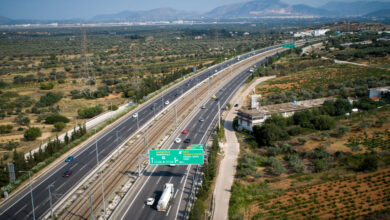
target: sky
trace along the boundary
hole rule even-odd
[[[158,8],[167,7],[175,9],[182,10],[205,12],[209,11],[216,7],[228,4],[249,1],[247,0],[140,0],[58,0],[0,0],[0,16],[7,17],[13,19],[86,19],[91,18],[97,15],[117,13],[126,10],[134,11],[137,10],[148,10]],[[324,4],[331,0],[280,0],[289,4],[305,4],[316,7]],[[341,0],[344,1],[355,1],[353,0]],[[380,0],[383,1],[390,1],[390,0]]]

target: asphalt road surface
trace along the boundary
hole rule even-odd
[[[53,206],[65,195],[76,186],[87,174],[97,166],[96,149],[97,145],[98,157],[99,161],[103,160],[121,144],[125,140],[135,132],[140,127],[148,121],[153,118],[154,114],[160,112],[165,106],[165,101],[172,103],[175,99],[201,81],[221,70],[239,61],[260,53],[277,48],[278,46],[272,47],[251,52],[234,59],[230,60],[204,71],[195,77],[185,80],[177,86],[170,89],[163,95],[139,109],[138,114],[138,126],[136,119],[130,115],[125,118],[121,119],[121,122],[101,135],[96,140],[92,140],[86,146],[73,155],[76,158],[71,163],[61,163],[44,175],[34,181],[32,185],[35,211],[35,215],[37,219],[41,218],[50,210],[48,185],[54,185],[51,189],[53,202]],[[4,203],[0,208],[0,219],[13,219],[17,220],[33,218],[33,214],[29,187],[27,186],[16,195]],[[207,131],[207,126],[213,114],[215,103],[208,103],[208,109],[209,115],[204,115],[205,123],[201,124],[196,129],[196,134],[191,132],[193,143],[199,142],[202,136],[202,131]],[[178,166],[172,170],[166,167],[160,171],[164,174],[159,181],[163,183],[167,182],[173,175],[172,181],[180,181],[180,176],[186,168],[182,166]],[[72,175],[68,177],[62,177],[63,173],[68,170],[72,171]],[[194,131],[195,128],[190,128],[190,132]],[[120,140],[117,141],[117,134]],[[228,94],[229,90],[224,93]]]
[[[131,219],[141,220],[142,219],[184,219],[186,206],[188,205],[192,182],[197,166],[195,165],[179,165],[174,167],[168,166],[150,166],[148,170],[143,173],[147,178],[133,198],[128,201],[131,203],[121,206],[126,208],[115,213],[115,219],[121,217],[122,220]],[[175,134],[183,140],[187,138],[191,138],[191,143],[172,144],[171,149],[184,149],[191,144],[206,144],[207,138],[212,131],[214,126],[217,122],[218,106],[217,101],[210,99],[206,104],[206,109],[200,109],[193,119],[186,124],[187,134]],[[217,92],[216,96],[219,100],[221,104],[221,109],[223,109],[232,96],[250,75],[249,68],[239,74],[220,90]],[[156,206],[164,188],[165,183],[174,183],[174,197],[171,201],[169,206],[166,212],[161,212],[157,211]],[[156,198],[153,206],[149,206],[145,205],[145,200],[150,197]],[[265,61],[264,59],[257,63],[258,66],[263,64]],[[201,118],[205,118],[203,122],[198,121]]]

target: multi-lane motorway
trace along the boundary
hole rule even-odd
[[[128,204],[123,204],[121,209],[117,210],[112,219],[165,219],[183,219],[190,194],[193,177],[195,172],[196,166],[150,166],[144,174],[146,179],[139,190],[134,194],[132,199],[130,199]],[[218,106],[218,102],[214,99],[210,99],[205,103],[206,109],[199,108],[199,112],[184,126],[188,130],[188,134],[181,134],[180,130],[176,135],[182,139],[191,138],[191,144],[206,144],[207,137],[213,129],[213,125],[217,122]],[[218,97],[222,109],[236,91],[245,81],[250,74],[247,68],[231,80],[220,90],[216,94],[217,99]],[[165,183],[173,183],[175,190],[174,197],[170,204],[166,212],[157,212],[156,205]],[[152,197],[156,199],[154,206],[146,206],[145,201],[148,197]],[[171,149],[183,149],[189,144],[181,143],[181,144],[172,144]],[[262,60],[256,65],[262,65],[266,60]],[[198,119],[204,118],[203,123]]]
[[[74,154],[75,160],[71,163],[60,163],[52,168],[49,172],[34,180],[32,185],[35,211],[35,215],[37,219],[42,217],[50,209],[48,187],[52,185],[51,189],[53,202],[54,204],[58,201],[71,190],[96,167],[97,163],[96,152],[96,146],[97,144],[98,160],[103,160],[121,144],[122,140],[125,140],[136,132],[137,129],[153,118],[154,114],[160,112],[165,106],[166,101],[172,102],[184,92],[195,86],[198,83],[220,70],[249,57],[261,53],[277,48],[278,46],[274,46],[269,48],[259,50],[240,56],[240,59],[236,58],[210,68],[187,80],[170,89],[162,95],[149,102],[138,110],[138,122],[130,115],[120,120],[122,121],[87,143],[85,147],[81,149]],[[33,219],[33,212],[29,188],[25,188],[2,204],[0,208],[0,219]],[[72,175],[66,178],[62,177],[63,173],[68,170],[72,171]],[[153,106],[157,107],[153,112]],[[180,166],[176,169],[183,169]],[[210,118],[204,117],[206,120]],[[193,140],[195,141],[196,135]]]

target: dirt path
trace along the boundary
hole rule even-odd
[[[237,165],[237,159],[239,155],[240,146],[238,142],[237,138],[233,129],[233,120],[236,115],[236,111],[241,105],[245,103],[246,97],[253,88],[260,83],[273,78],[276,76],[269,76],[260,78],[253,82],[249,86],[243,85],[230,102],[232,105],[237,104],[240,106],[236,107],[232,107],[227,114],[224,123],[226,143],[220,143],[221,149],[223,153],[223,158],[220,164],[219,171],[216,182],[216,186],[214,192],[214,203],[215,203],[213,216],[212,219],[217,220],[228,219],[228,214],[229,202],[231,193],[230,191],[233,183]]]

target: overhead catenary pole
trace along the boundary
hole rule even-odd
[[[102,169],[100,177],[101,177],[102,195],[102,199],[104,212],[104,215],[103,219],[107,218],[106,217],[106,209],[105,198],[104,189],[104,185],[103,176],[104,172]]]
[[[92,195],[91,192],[89,192],[90,196],[89,194],[89,199],[91,210],[91,219],[94,220],[93,209],[92,199]]]
[[[177,102],[176,102],[174,110],[175,110],[175,126],[177,126]]]

